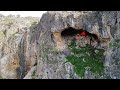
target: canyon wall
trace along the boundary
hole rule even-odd
[[[6,79],[40,79],[79,79],[83,78],[92,79],[96,78],[107,79],[105,78],[119,79],[120,77],[120,43],[120,30],[119,24],[120,12],[118,11],[48,11],[42,15],[41,19],[36,18],[8,17],[1,17],[0,20],[1,20],[0,25],[1,25],[0,30],[0,77]],[[74,69],[74,65],[72,63],[68,62],[67,61],[66,56],[73,54],[68,50],[67,46],[68,42],[71,42],[74,37],[74,35],[70,35],[68,34],[72,32],[70,28],[77,30],[82,30],[86,32],[90,35],[95,35],[98,37],[99,41],[99,47],[95,42],[95,40],[93,41],[95,44],[92,43],[92,45],[99,49],[103,49],[104,51],[102,60],[104,68],[104,74],[98,77],[93,73],[89,70],[89,71],[85,70],[84,76],[82,77],[79,76]],[[63,32],[66,30],[69,30],[68,33]],[[87,43],[90,40],[88,39]]]
[[[0,77],[4,79],[19,79],[24,78],[24,77],[34,63],[35,63],[36,59],[35,53],[36,51],[35,44],[31,42],[31,34],[34,33],[34,28],[33,30],[35,23],[37,23],[39,20],[39,18],[27,17],[23,17],[7,16],[3,16],[1,17],[0,18]]]

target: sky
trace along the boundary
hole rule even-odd
[[[0,11],[0,14],[5,15],[3,16],[11,15],[9,14],[14,15],[20,15],[22,17],[30,16],[35,17],[41,17],[43,13],[47,12],[45,11]]]

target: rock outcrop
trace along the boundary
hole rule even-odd
[[[47,11],[49,12],[43,14],[40,20],[36,18],[8,17],[10,18],[2,16],[0,20],[1,20],[0,25],[1,23],[0,32],[0,77],[6,79],[41,79],[78,79],[85,78],[89,79],[100,78],[107,79],[105,78],[119,79],[120,77],[120,55],[119,57],[120,49],[120,30],[119,24],[120,20],[120,12],[118,11]],[[101,76],[97,77],[90,71],[86,70],[84,75],[85,76],[81,77],[75,72],[73,63],[67,62],[66,56],[72,55],[67,46],[74,39],[75,39],[75,35],[83,31],[84,31],[89,34],[88,35],[88,39],[84,39],[84,42],[82,42],[82,45],[89,44],[89,43],[93,46],[99,49],[103,49],[105,52],[103,53],[103,57],[102,61],[104,65],[104,74]],[[75,40],[76,43],[80,42],[76,40]],[[90,40],[92,40],[92,43],[90,43]]]
[[[36,59],[35,54],[35,50],[37,49],[34,50],[35,47],[33,43],[30,42],[31,38],[32,31],[35,30],[30,28],[33,28],[35,24],[36,21],[36,24],[39,20],[39,18],[27,17],[17,17],[13,16],[13,17],[6,16],[0,18],[0,74],[1,78],[6,79],[17,79],[24,78],[24,77],[31,67],[35,62]]]
[[[40,56],[38,61],[37,64],[37,70],[36,72],[37,78],[44,79],[44,78],[51,79],[68,79],[73,78],[71,79],[82,78],[75,73],[73,69],[73,65],[70,63],[64,63],[66,60],[65,56],[70,54],[68,53],[66,46],[66,41],[67,37],[70,41],[71,40],[68,34],[66,34],[66,37],[62,36],[62,32],[67,29],[71,31],[68,32],[72,32],[69,28],[71,27],[77,30],[84,30],[92,34],[95,34],[98,38],[100,41],[100,46],[97,48],[101,48],[105,50],[104,55],[104,60],[103,58],[104,66],[104,75],[98,78],[119,78],[120,73],[119,70],[119,63],[120,59],[119,54],[120,49],[119,46],[120,33],[119,28],[119,14],[120,12],[114,11],[100,11],[102,12],[96,11],[88,11],[84,12],[84,11],[79,12],[74,11],[76,12],[71,11],[71,12],[60,11],[52,12],[54,11],[50,12],[44,13],[38,25],[39,32],[40,34],[38,42],[39,42],[38,50],[39,54],[38,55]],[[85,74],[85,77],[83,78],[95,78],[94,75]],[[110,43],[112,44],[111,46],[113,46],[111,49],[110,45]],[[113,45],[115,43],[118,45]],[[113,63],[114,61],[114,65]]]

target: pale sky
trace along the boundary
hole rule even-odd
[[[0,14],[5,15],[3,16],[11,15],[9,14],[14,15],[20,15],[22,17],[30,16],[35,17],[41,17],[43,13],[47,12],[45,11],[0,11]]]

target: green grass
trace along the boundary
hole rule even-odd
[[[68,63],[69,62],[74,66],[74,70],[76,73],[77,74],[81,77],[84,77],[85,70],[87,70],[84,68],[89,67],[91,72],[96,73],[100,75],[104,74],[103,73],[104,66],[103,65],[103,60],[102,62],[104,50],[102,49],[98,49],[93,47],[89,45],[83,46],[85,47],[76,48],[76,44],[74,43],[69,44],[68,46],[70,50],[73,54],[74,55],[68,56],[66,58]]]

